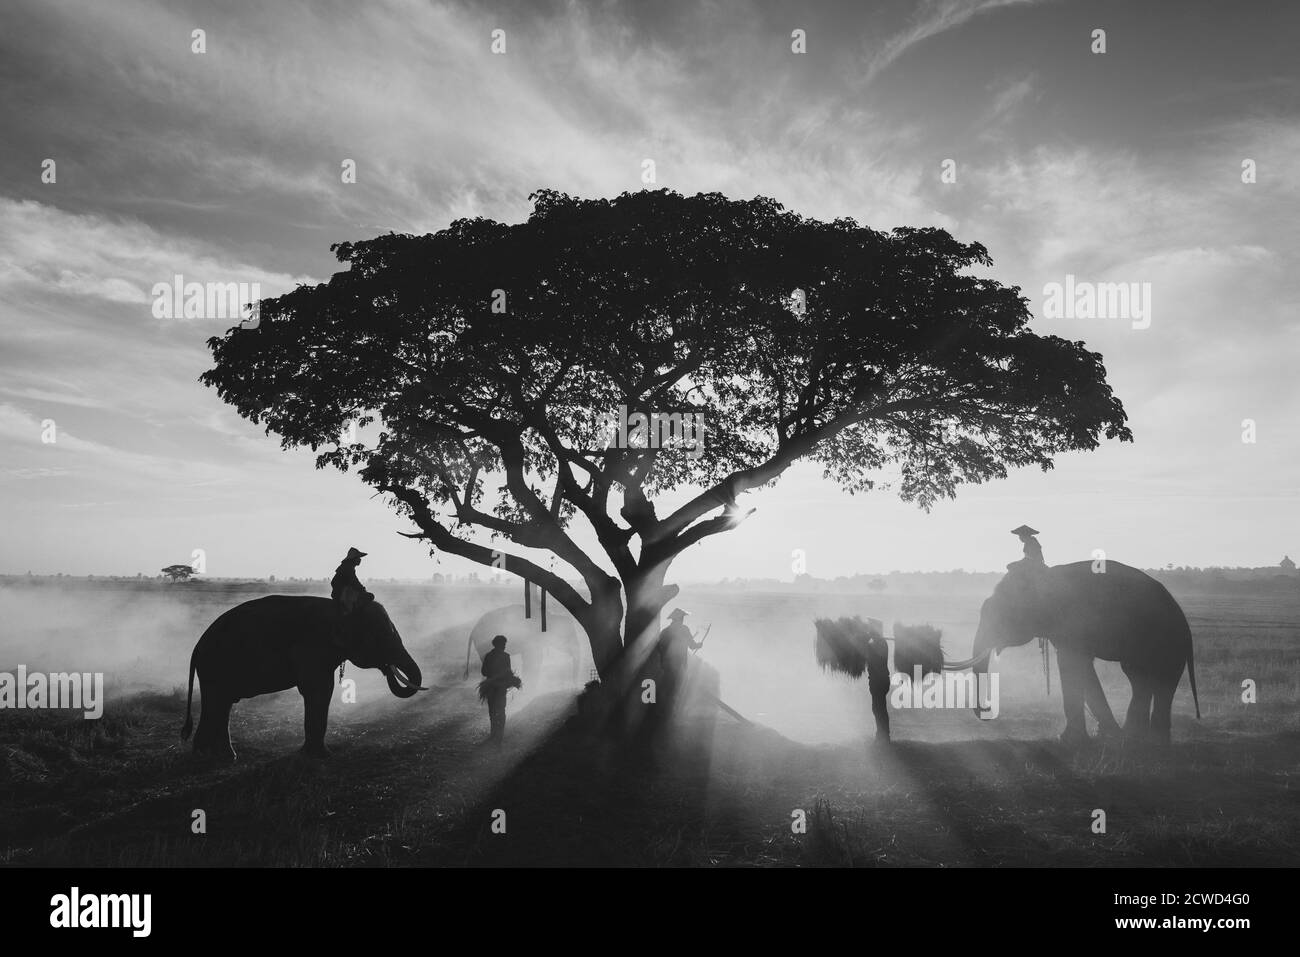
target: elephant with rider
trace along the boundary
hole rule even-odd
[[[1198,718],[1200,717],[1191,631],[1182,609],[1162,584],[1140,570],[1114,561],[1073,563],[1042,568],[1031,575],[1012,570],[1000,581],[982,607],[971,660],[946,666],[950,670],[972,667],[977,675],[988,671],[991,654],[1028,643],[1036,637],[1048,640],[1057,650],[1066,724],[1061,740],[1076,742],[1087,739],[1084,705],[1094,714],[1101,735],[1119,734],[1121,730],[1111,711],[1093,664],[1098,659],[1118,662],[1133,690],[1122,733],[1132,737],[1151,737],[1166,744],[1170,739],[1172,702],[1185,668]]]
[[[368,600],[346,615],[341,614],[336,601],[324,597],[271,595],[245,602],[220,615],[201,636],[191,656],[187,711],[181,739],[188,740],[193,727],[191,713],[196,673],[200,682],[201,713],[193,745],[195,752],[234,759],[229,733],[231,706],[244,699],[297,687],[303,699],[305,741],[301,751],[314,756],[328,755],[324,740],[336,672],[345,660],[362,669],[378,669],[385,675],[391,693],[405,699],[420,691],[421,673],[384,608],[378,601]]]

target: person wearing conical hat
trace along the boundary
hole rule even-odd
[[[1022,525],[1011,532],[1019,537],[1022,543],[1024,557],[1020,560],[1010,563],[1007,567],[1009,572],[1023,572],[1033,575],[1045,570],[1046,566],[1041,546],[1036,537],[1038,531],[1027,525]]]
[[[368,554],[351,547],[337,568],[331,582],[331,598],[338,602],[344,613],[350,613],[362,600],[373,599],[373,595],[366,590],[359,581],[356,572],[361,560]]]
[[[1041,546],[1035,537],[1039,532],[1027,525],[1022,525],[1012,530],[1012,534],[1017,535],[1021,540],[1023,547],[1024,558],[1026,562],[1045,565]]]
[[[683,685],[687,671],[690,651],[699,649],[703,643],[695,641],[695,636],[686,625],[684,620],[690,613],[678,607],[668,614],[670,624],[659,635],[657,646],[664,685],[662,699],[668,710],[671,710]]]

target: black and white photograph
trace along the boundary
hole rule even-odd
[[[325,896],[361,868],[450,906],[416,870],[620,869],[925,870],[923,902],[888,877],[779,880],[823,916],[870,894],[974,947],[1008,915],[1152,942],[1167,928],[1234,946],[1262,928],[1245,888],[1300,864],[1300,5],[1276,0],[592,0],[4,0],[0,29],[0,877],[17,885],[44,872],[56,889],[3,923],[157,939],[183,880],[215,902],[237,868],[254,887]],[[727,906],[648,875],[645,893],[714,920],[751,924],[762,908],[736,880]],[[1089,880],[1086,906],[1051,882]],[[534,875],[501,902],[546,892]],[[379,918],[404,926],[414,899]]]

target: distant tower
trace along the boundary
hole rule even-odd
[[[1296,563],[1289,558],[1289,556],[1284,556],[1284,557],[1279,564],[1280,569],[1287,573],[1293,573],[1296,569]]]

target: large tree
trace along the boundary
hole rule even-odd
[[[820,463],[826,477],[851,492],[866,490],[890,472],[902,498],[926,507],[965,484],[1004,477],[1011,466],[1051,467],[1058,452],[1095,449],[1102,438],[1130,440],[1124,409],[1107,384],[1101,357],[1078,342],[1034,334],[1021,290],[970,273],[992,264],[984,247],[933,228],[870,229],[847,219],[824,222],[790,213],[774,200],[644,191],[594,201],[541,190],[526,223],[461,220],[430,236],[392,235],[332,247],[345,269],[327,282],[260,303],[261,324],[209,340],[216,365],[201,378],[242,414],[280,436],[283,446],[318,450],[318,465],[352,469],[391,500],[432,547],[539,582],[584,626],[601,676],[630,675],[638,656],[624,653],[654,628],[677,587],[664,584],[670,562],[685,549],[737,524],[741,494],[771,482],[799,458]],[[700,413],[706,422],[703,449],[606,446],[596,424],[622,406],[633,413]],[[383,429],[371,445],[339,440],[349,422],[377,420]],[[548,550],[575,573],[561,575],[509,548]],[[678,488],[698,493],[663,515],[654,500]],[[573,538],[575,521],[588,524],[601,550],[589,555]],[[474,527],[493,534],[488,543],[471,540]]]

